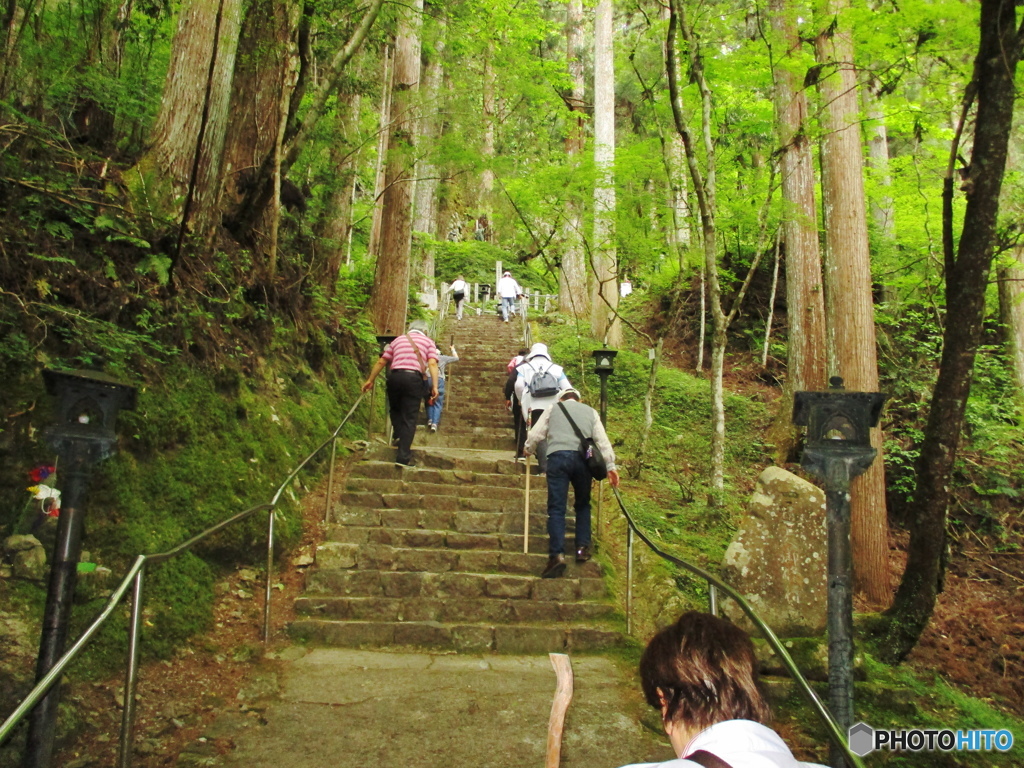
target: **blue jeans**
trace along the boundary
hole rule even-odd
[[[439,425],[444,403],[446,382],[446,378],[440,378],[438,382],[438,395],[433,404],[428,404],[426,409],[427,413],[428,423]]]
[[[502,316],[505,321],[508,320],[510,312],[513,314],[515,313],[515,305],[516,297],[501,297],[501,306]]]
[[[561,555],[564,551],[569,484],[571,484],[574,492],[574,506],[576,522],[575,548],[591,545],[591,512],[590,499],[592,478],[579,451],[557,451],[547,456],[548,517],[547,524],[549,539],[549,555]]]

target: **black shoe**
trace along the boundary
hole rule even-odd
[[[590,546],[584,546],[577,548],[575,559],[577,563],[585,563],[591,559],[592,555]]]
[[[565,560],[562,554],[550,556],[544,569],[541,574],[541,578],[558,578],[564,573],[566,566]]]

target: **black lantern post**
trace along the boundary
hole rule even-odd
[[[847,392],[840,377],[832,377],[829,390],[820,392],[799,392],[795,394],[793,422],[808,429],[801,466],[824,481],[826,493],[828,568],[827,622],[829,647],[829,696],[832,713],[843,732],[848,732],[853,722],[853,635],[851,518],[849,489],[851,480],[868,469],[878,452],[870,445],[870,429],[877,425],[885,396],[881,393]],[[829,755],[832,768],[843,768],[846,763],[842,752],[834,744]]]
[[[370,399],[368,423],[368,441],[372,439],[372,427],[374,411],[374,399],[376,387],[375,386],[370,389]],[[375,336],[379,345],[381,353],[383,353],[384,348],[393,341],[397,336],[395,335],[384,334]],[[389,411],[387,407],[385,409],[385,438],[387,438],[388,417]]]
[[[84,515],[83,501],[93,465],[113,454],[116,446],[115,420],[119,409],[135,409],[136,389],[99,373],[45,370],[43,376],[48,393],[58,398],[56,423],[43,432],[47,441],[57,454],[62,497],[43,619],[36,677],[37,682],[44,677],[64,653],[80,555]],[[60,686],[56,683],[38,704],[31,714],[24,764],[28,768],[45,768],[51,764]]]
[[[599,411],[602,424],[606,426],[607,400],[607,379],[613,373],[614,367],[614,361],[617,351],[608,349],[592,350],[595,366],[595,372],[601,379],[600,406]]]
[[[608,349],[592,350],[595,367],[595,371],[601,380],[599,414],[603,426],[607,424],[607,380],[614,370],[614,361],[617,351]],[[602,530],[603,504],[603,483],[598,483],[597,496],[596,529],[600,534]],[[629,529],[631,535],[632,529]]]

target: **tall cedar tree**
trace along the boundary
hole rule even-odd
[[[864,184],[864,163],[851,30],[843,16],[850,6],[849,0],[828,0],[821,18],[827,26],[815,40],[816,55],[823,70],[833,72],[818,82],[823,104],[822,121],[823,130],[821,159],[826,245],[824,281],[829,367],[832,375],[841,376],[849,390],[877,391],[879,385]],[[856,585],[875,605],[888,605],[890,594],[888,558],[889,552],[883,462],[880,454],[871,467],[851,484],[852,545],[856,554],[854,570]],[[872,429],[871,444],[881,453],[881,430]]]
[[[401,334],[406,324],[410,276],[412,203],[414,190],[416,115],[414,100],[420,79],[421,59],[420,39],[422,0],[418,0],[402,13],[396,37],[390,131],[386,159],[385,183],[382,208],[381,250],[377,260],[369,309],[378,333]]]

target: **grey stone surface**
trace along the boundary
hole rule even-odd
[[[779,467],[769,467],[761,473],[748,505],[748,514],[726,551],[721,571],[722,577],[743,595],[762,619],[779,635],[785,637],[800,637],[821,634],[826,626],[827,576],[827,556],[825,526],[825,493],[814,485]],[[754,628],[735,602],[726,600],[723,609],[731,619],[749,631]]]
[[[282,667],[280,698],[269,703],[260,721],[244,722],[230,712],[212,730],[234,742],[235,750],[220,757],[223,765],[241,768],[278,768],[283,765],[328,766],[335,768],[358,768],[414,765],[420,768],[534,768],[544,763],[549,715],[556,682],[548,656],[436,655],[317,648],[304,657]],[[567,713],[561,759],[562,768],[610,768],[632,762],[668,759],[672,754],[664,738],[640,726],[643,706],[638,685],[628,671],[606,657],[573,657],[574,697]]]

